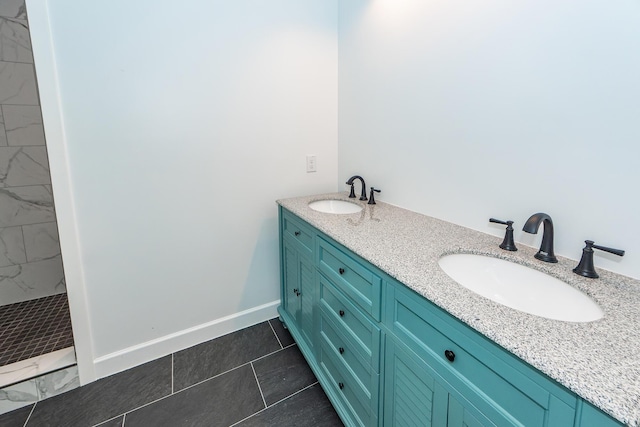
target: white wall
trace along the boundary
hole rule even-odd
[[[258,309],[260,317],[274,316],[279,294],[279,276],[276,198],[336,190],[337,162],[337,2],[323,0],[219,1],[187,0],[179,3],[162,0],[83,2],[67,0],[31,0],[28,5],[29,16],[38,16],[31,28],[52,164],[53,183],[59,215],[65,269],[76,271],[68,277],[72,312],[89,323],[79,345],[92,355],[98,378],[206,338],[243,325],[233,319]],[[305,155],[317,154],[318,173],[306,174]],[[93,379],[86,373],[83,382]]]
[[[519,231],[529,214],[545,210],[555,219],[557,253],[578,259],[584,238],[629,251],[622,260],[598,254],[596,265],[640,278],[640,240],[634,224],[640,210],[636,193],[640,106],[640,5],[631,1],[484,1],[351,0],[342,2],[281,0],[187,1],[179,4],[150,0],[85,3],[66,0],[29,0],[28,5],[64,260],[83,383],[242,325],[236,318],[251,319],[272,313],[278,297],[276,198],[343,189],[344,179],[357,172],[383,191],[382,200],[497,235],[503,230],[487,223],[490,216],[516,220]],[[303,162],[307,154],[317,154],[319,172],[306,175]],[[541,239],[518,231],[517,239],[534,247]]]
[[[368,184],[383,189],[379,199],[495,235],[503,235],[503,228],[487,223],[490,216],[516,221],[516,240],[537,247],[541,238],[520,231],[528,216],[538,211],[548,212],[554,219],[556,233],[556,253],[578,260],[586,238],[602,245],[628,250],[623,258],[597,253],[595,265],[640,279],[640,235],[637,224],[640,213],[640,199],[637,188],[640,177],[640,8],[638,1],[496,0],[477,2],[465,0],[352,0],[339,3],[339,181],[355,173],[363,174]]]

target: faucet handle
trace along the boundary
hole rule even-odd
[[[589,240],[585,240],[586,245],[583,249],[582,257],[578,265],[572,271],[579,275],[590,278],[598,278],[599,276],[595,270],[593,258],[593,248],[605,251],[622,257],[626,251],[622,250],[610,248],[594,244],[594,241]]]
[[[586,243],[590,242],[593,248],[597,249],[614,254],[620,256],[624,256],[625,252],[624,250],[610,248],[608,247],[604,247],[599,245],[595,245],[593,241],[588,241],[588,240],[584,242]]]
[[[501,249],[509,251],[517,251],[517,247],[515,245],[513,233],[514,230],[512,226],[514,222],[509,220],[510,221],[504,221],[493,218],[490,218],[489,221],[493,223],[499,223],[497,224],[507,225],[505,236],[503,242],[499,246]]]
[[[368,203],[370,205],[375,205],[376,203],[374,197],[374,192],[380,193],[382,191],[378,189],[376,189],[373,187],[371,187],[370,195]]]

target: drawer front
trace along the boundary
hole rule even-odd
[[[296,242],[298,249],[304,252],[307,256],[312,257],[314,245],[314,236],[315,234],[310,226],[309,226],[296,216],[285,210],[283,210],[282,221],[282,229],[284,238],[292,242]]]
[[[362,383],[353,373],[351,369],[339,359],[339,353],[328,343],[321,339],[319,357],[319,364],[323,373],[328,380],[329,384],[344,403],[350,413],[355,424],[365,427],[373,426],[377,425],[378,391],[378,374],[372,374],[367,384]]]
[[[351,346],[360,356],[363,361],[373,368],[374,371],[379,372],[380,329],[364,313],[352,303],[325,277],[319,273],[320,278],[319,280],[320,308],[323,316],[328,319],[332,320],[337,329],[351,342]]]
[[[557,401],[556,396],[551,396],[548,387],[543,387],[531,379],[532,375],[540,375],[512,357],[507,359],[499,354],[505,352],[496,346],[488,347],[459,332],[463,325],[457,325],[458,332],[450,325],[436,308],[407,289],[401,289],[397,286],[388,286],[389,303],[385,315],[394,334],[403,341],[430,365],[440,372],[445,380],[459,390],[468,390],[469,401],[493,420],[503,420],[500,424],[511,425],[544,426],[551,401]],[[575,407],[575,397],[568,395],[566,399],[569,410],[572,400]],[[453,352],[453,361],[449,360],[445,352]]]
[[[318,253],[318,261],[319,269],[343,292],[357,305],[376,320],[380,320],[380,303],[381,279],[363,264],[343,252],[339,249],[323,239],[319,238]]]
[[[327,348],[333,349],[334,353],[338,355],[338,359],[344,363],[360,382],[364,388],[371,392],[371,379],[372,373],[376,373],[370,365],[368,360],[364,360],[361,355],[355,348],[353,343],[341,333],[339,332],[339,328],[334,322],[326,313],[322,313],[320,319],[320,339]]]

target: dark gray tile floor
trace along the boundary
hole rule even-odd
[[[155,427],[276,426],[280,427],[295,426],[342,426],[341,422],[290,335],[276,318],[173,354],[4,415],[0,415],[0,427],[93,427]]]

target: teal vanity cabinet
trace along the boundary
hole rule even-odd
[[[376,427],[447,426],[606,427],[621,425],[554,381],[410,289],[280,206],[281,291],[282,302],[278,312],[346,426]]]
[[[286,316],[286,325],[299,334],[296,338],[301,348],[308,347],[303,351],[313,351],[315,341],[314,334],[314,315],[315,293],[317,288],[315,284],[316,270],[313,260],[314,247],[316,238],[314,229],[293,215],[287,213],[280,218],[281,272],[282,291],[281,289],[282,308]]]
[[[513,356],[403,285],[389,280],[386,287],[386,306],[384,323],[389,329],[387,340],[402,344],[424,365],[423,369],[429,369],[435,382],[448,392],[448,425],[462,425],[539,426],[573,426],[577,397]],[[389,406],[389,402],[385,402],[385,411]]]

